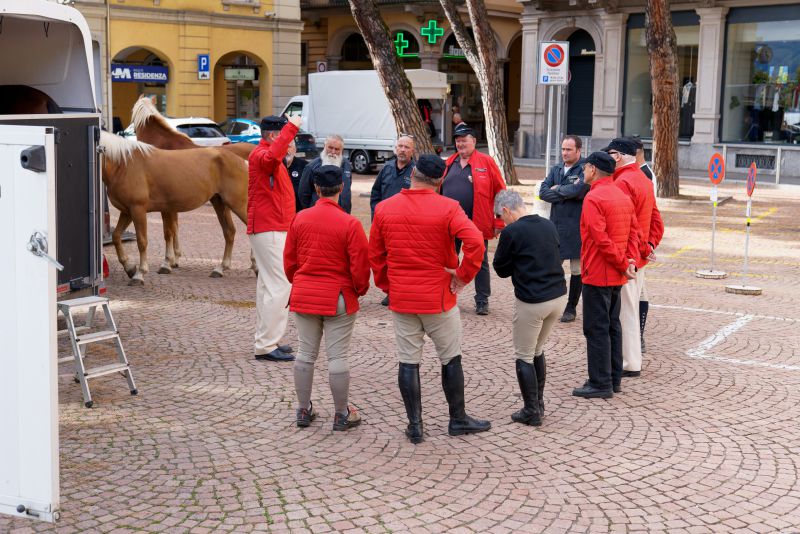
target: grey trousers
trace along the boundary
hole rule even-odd
[[[321,340],[324,334],[326,351],[328,359],[328,369],[331,374],[343,373],[349,370],[348,356],[351,339],[357,313],[347,314],[343,296],[340,294],[335,316],[325,316],[313,314],[295,313],[295,320],[298,332],[299,346],[297,360],[314,364],[318,356]]]

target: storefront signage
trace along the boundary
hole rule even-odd
[[[403,36],[402,32],[398,32],[395,39],[394,43],[396,50],[397,56],[403,56],[406,50],[409,46],[409,41]]]
[[[117,64],[111,64],[111,73],[112,81],[117,82],[146,83],[168,83],[168,67],[145,65]]]
[[[225,68],[224,73],[224,80],[255,80],[255,69],[249,68]]]
[[[436,44],[439,38],[444,35],[444,29],[438,26],[438,24],[436,20],[433,19],[428,21],[428,26],[420,28],[420,34],[428,39],[428,44]]]
[[[539,75],[538,79],[539,83],[546,85],[567,85],[569,82],[569,42],[540,42],[539,65]]]

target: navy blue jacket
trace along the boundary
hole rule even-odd
[[[320,156],[310,162],[303,171],[299,186],[299,198],[301,209],[313,207],[318,199],[313,183],[312,174],[314,170],[323,165]],[[349,214],[351,211],[351,194],[352,174],[350,160],[344,159],[342,165],[343,190],[340,195],[338,204]]]
[[[403,189],[408,189],[410,186],[410,174],[416,163],[413,159],[401,170],[398,172],[396,157],[385,164],[377,176],[373,185],[370,197],[371,215],[374,219],[375,208],[379,202],[385,200],[398,193]]]
[[[541,185],[539,197],[543,200],[551,204],[550,220],[555,224],[559,237],[559,249],[562,260],[580,258],[581,250],[580,223],[583,199],[588,192],[590,187],[584,183],[583,174],[584,159],[580,159],[565,175],[563,162],[552,167],[548,175]],[[551,187],[555,185],[559,186],[555,190]]]

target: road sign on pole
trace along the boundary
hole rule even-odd
[[[747,285],[748,270],[749,242],[751,219],[752,195],[755,190],[757,169],[755,162],[752,162],[747,177],[746,189],[748,200],[746,210],[746,232],[745,241],[744,270],[742,284],[730,285],[726,286],[726,292],[735,294],[754,295],[760,295],[762,292],[761,288]]]
[[[712,206],[712,226],[711,249],[711,266],[710,270],[700,270],[696,271],[696,276],[700,278],[717,279],[722,279],[727,277],[727,272],[715,270],[714,258],[716,219],[718,200],[718,194],[717,185],[721,183],[724,179],[725,173],[725,166],[724,159],[718,152],[711,156],[708,167],[709,177],[712,184],[711,196]]]
[[[567,85],[569,82],[569,42],[541,42],[540,45],[538,77],[538,83],[546,85]]]

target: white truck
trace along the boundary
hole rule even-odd
[[[1,0],[0,5],[0,278],[4,284],[0,310],[0,406],[0,513],[54,522],[59,517],[58,384],[56,329],[56,287],[66,293],[77,291],[94,294],[102,282],[101,185],[96,148],[101,126],[96,100],[92,43],[87,21],[76,9],[47,0]]]
[[[350,159],[354,173],[368,172],[392,157],[394,144],[398,133],[385,93],[374,70],[366,71],[335,71],[309,74],[308,95],[293,96],[282,112],[290,116],[301,115],[303,119],[302,129],[314,135],[318,147],[322,147],[327,136],[333,134],[341,135],[344,140],[345,157]],[[432,119],[439,133],[444,131],[444,106],[449,89],[445,73],[421,69],[406,70],[417,100],[429,100],[433,106]]]

